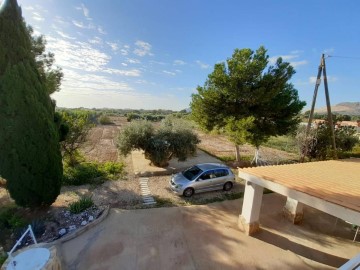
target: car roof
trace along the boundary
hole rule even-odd
[[[204,163],[200,164],[194,165],[198,167],[203,171],[206,171],[207,170],[220,168],[223,169],[228,169],[228,167],[226,165],[218,163]]]

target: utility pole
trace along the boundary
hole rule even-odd
[[[316,101],[319,86],[321,83],[321,72],[323,75],[326,100],[327,107],[328,121],[329,126],[331,130],[332,140],[333,155],[334,159],[337,159],[336,148],[334,128],[332,117],[330,101],[330,98],[328,88],[326,72],[325,58],[325,54],[322,54],[318,71],[314,92],[311,109],[305,134],[305,138],[304,140],[305,144],[305,148],[302,154],[300,161],[303,162],[308,151],[308,145],[307,140],[310,130],[313,119],[314,112]]]

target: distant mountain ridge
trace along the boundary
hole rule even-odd
[[[331,106],[331,109],[332,113],[337,114],[356,116],[360,115],[360,102],[344,102],[340,103],[336,104],[338,105]],[[321,114],[325,114],[327,113],[327,109],[326,107],[322,107],[322,108],[315,109],[315,113]]]

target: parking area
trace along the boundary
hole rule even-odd
[[[62,244],[61,249],[65,266],[69,269],[315,269],[333,269],[360,252],[360,244],[351,242],[353,233],[345,224],[338,222],[334,228],[329,225],[335,225],[333,217],[319,212],[311,208],[306,209],[304,223],[300,226],[293,225],[281,216],[281,210],[286,198],[276,194],[268,194],[264,196],[261,220],[262,231],[255,238],[247,236],[240,231],[237,226],[237,220],[242,203],[242,199],[197,206],[193,206],[129,210],[111,209],[109,215],[103,222],[76,238]],[[323,227],[327,228],[324,233]],[[316,219],[312,218],[316,214]]]

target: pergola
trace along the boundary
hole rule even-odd
[[[266,188],[280,194],[287,196],[287,201],[284,207],[284,213],[293,223],[297,223],[301,221],[303,216],[303,204],[305,204],[356,225],[360,225],[360,159],[353,159],[324,161],[294,164],[245,168],[239,169],[239,177],[246,180],[244,199],[241,215],[239,217],[239,226],[249,235],[256,233],[259,229],[259,217],[263,193],[263,189]]]

